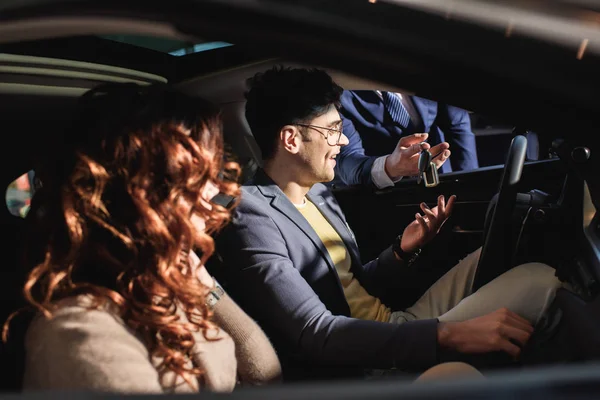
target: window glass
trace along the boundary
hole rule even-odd
[[[504,164],[510,144],[514,136],[514,126],[503,121],[499,121],[474,112],[469,113],[471,129],[475,137],[478,165],[482,167]],[[526,153],[529,159],[538,158],[531,152]],[[535,139],[531,137],[532,142]]]
[[[184,56],[190,54],[207,51],[224,47],[233,46],[229,43],[220,41],[210,41],[194,43],[176,40],[145,36],[127,35],[105,35],[100,37],[104,39],[107,39],[166,53],[175,56]]]

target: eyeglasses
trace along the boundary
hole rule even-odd
[[[298,123],[293,125],[295,125],[313,129],[315,130],[325,137],[327,142],[331,146],[335,146],[339,144],[343,131],[342,129],[328,128],[314,125],[304,124],[300,124]],[[322,132],[320,129],[324,129],[327,133]]]

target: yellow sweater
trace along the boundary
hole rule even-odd
[[[389,322],[391,311],[377,298],[369,294],[360,284],[351,271],[351,260],[348,251],[341,238],[337,232],[311,201],[306,200],[305,204],[295,206],[310,224],[325,246],[333,262],[342,285],[345,297],[349,305],[352,317],[365,320],[372,320],[384,322]]]

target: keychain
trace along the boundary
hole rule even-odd
[[[425,181],[425,187],[436,187],[439,183],[439,178],[437,169],[435,163],[432,162],[432,156],[429,150],[424,149],[420,152],[418,163],[419,173],[418,177],[417,184],[420,184],[422,179]]]

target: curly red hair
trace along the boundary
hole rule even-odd
[[[217,184],[222,193],[234,197],[239,196],[239,165],[225,161],[220,114],[215,106],[203,100],[178,93],[166,87],[143,87],[131,84],[115,84],[97,88],[87,93],[80,102],[82,109],[66,142],[70,143],[69,150],[47,162],[39,172],[43,186],[33,199],[32,221],[40,239],[33,243],[34,254],[40,254],[40,262],[30,271],[24,289],[25,300],[47,316],[51,316],[58,300],[82,294],[92,295],[95,307],[100,307],[111,301],[117,305],[124,321],[142,337],[152,355],[163,359],[159,372],[172,371],[180,375],[203,375],[200,369],[186,367],[195,344],[192,333],[214,328],[204,299],[209,289],[201,284],[189,263],[189,250],[197,248],[203,264],[215,249],[211,234],[222,227],[230,218],[230,210],[214,203],[210,209],[203,205],[200,193],[209,180]],[[197,232],[189,218],[194,212],[206,219],[206,232]],[[177,309],[184,311],[190,322],[185,324],[174,315]]]

